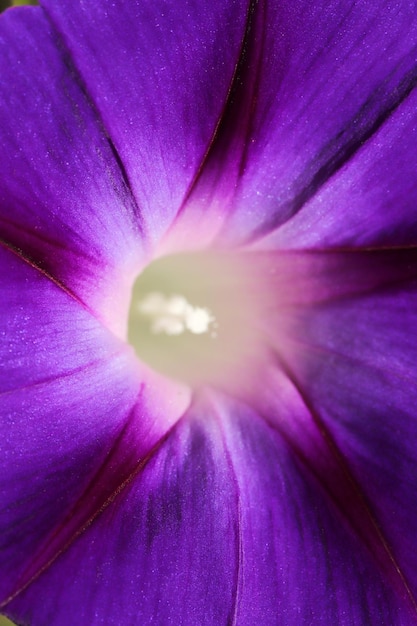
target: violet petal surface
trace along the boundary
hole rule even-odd
[[[416,517],[416,281],[415,86],[417,79],[417,14],[413,3],[271,1],[123,0],[42,0],[40,8],[8,11],[0,20],[1,144],[6,152],[0,163],[0,384],[2,431],[1,470],[2,609],[19,623],[37,626],[170,624],[251,626],[255,624],[413,625],[417,616],[414,521]],[[245,276],[247,292],[260,301],[262,314],[243,330],[265,336],[268,348],[262,368],[254,368],[252,396],[204,388],[191,391],[161,378],[138,361],[124,339],[131,284],[145,262],[166,251],[206,248],[241,258],[254,270]]]

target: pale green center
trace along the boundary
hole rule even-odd
[[[248,303],[245,294],[245,279],[243,273],[228,255],[194,254],[171,255],[152,262],[138,277],[133,286],[128,325],[128,339],[140,359],[157,371],[194,387],[204,384],[230,386],[231,381],[242,380],[247,363],[255,356],[255,341],[250,319],[253,307]]]

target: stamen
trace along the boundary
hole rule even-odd
[[[166,297],[161,293],[157,292],[151,292],[137,304],[137,311],[145,317],[149,318],[151,322],[150,331],[155,334],[164,333],[168,335],[179,335],[187,331],[194,334],[203,334],[209,332],[210,328],[215,322],[215,318],[209,309],[197,306],[192,306],[183,296],[177,295]]]

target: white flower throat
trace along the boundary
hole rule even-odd
[[[206,384],[230,387],[230,382],[243,381],[250,363],[254,362],[259,354],[259,342],[253,322],[256,315],[254,302],[249,301],[247,286],[247,275],[230,254],[195,253],[174,255],[159,259],[149,264],[137,278],[133,286],[128,324],[128,340],[141,360],[157,371],[194,387]]]

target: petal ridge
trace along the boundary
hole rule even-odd
[[[328,493],[351,528],[378,563],[382,571],[400,595],[408,604],[413,613],[417,616],[417,600],[413,593],[404,573],[401,568],[370,504],[357,479],[350,468],[348,461],[339,448],[335,439],[321,417],[320,413],[309,398],[291,367],[282,356],[277,354],[279,365],[294,386],[310,416],[315,429],[319,434],[327,450],[335,462],[336,476],[329,476],[321,472],[317,473],[309,462],[309,455],[304,455],[303,462],[308,465]],[[341,489],[340,495],[335,491],[335,487]],[[364,515],[366,520],[363,525]]]
[[[106,1],[96,6],[89,6],[79,0],[58,6],[49,0],[42,0],[41,4],[63,39],[97,109],[118,156],[123,165],[138,204],[142,209],[144,230],[154,243],[170,226],[209,146],[226,98],[238,55],[245,24],[245,13],[249,0],[237,0],[227,3],[196,2],[189,0],[181,4],[168,0],[124,3]],[[185,32],[177,33],[174,26],[181,20]],[[113,58],[109,64],[104,49]],[[113,90],[111,100],[107,94],[109,89]],[[229,39],[226,45],[226,31]]]
[[[127,434],[131,435],[129,430],[135,417],[135,405],[120,430],[113,446],[82,494],[61,524],[45,542],[21,576],[14,590],[5,599],[0,602],[1,611],[33,583],[65,552],[70,548],[74,541],[84,533],[98,516],[120,495],[145,468],[176,428],[183,416],[179,418],[177,422],[154,444],[144,457],[133,461],[133,467],[128,464],[128,472],[125,467],[126,458],[117,459],[118,450],[127,443],[123,440]],[[73,525],[73,516],[82,511],[83,499],[95,494],[96,484],[97,479],[103,483],[104,493],[93,502],[92,511],[86,516],[81,515],[80,520],[76,520],[77,525],[75,529],[71,528],[70,521]],[[111,475],[116,471],[112,465],[114,456],[119,469],[125,472],[125,476],[116,481],[116,485],[111,487],[110,493],[106,493],[107,480],[109,470]],[[143,392],[143,385],[137,397]]]
[[[43,277],[47,279],[67,295],[79,304],[94,317],[97,319],[95,314],[88,306],[85,302],[84,302],[74,293],[58,279],[53,276],[34,261],[25,255],[23,251],[17,248],[7,241],[0,237],[0,245],[4,247],[8,251],[13,254],[24,263],[28,265],[33,269],[40,273]]]
[[[321,153],[317,156],[317,160],[323,163],[312,175],[307,185],[304,181],[299,192],[282,208],[285,215],[285,220],[279,215],[274,216],[270,221],[266,221],[252,231],[242,243],[251,244],[271,233],[295,216],[320,190],[325,184],[352,160],[365,143],[372,139],[380,129],[411,94],[417,85],[417,64],[409,71],[398,86],[377,117],[361,130],[361,121],[366,120],[375,103],[384,91],[385,84],[388,84],[398,68],[399,63],[371,97],[364,103],[359,111],[347,126],[344,133],[343,132],[334,140],[323,146]],[[348,135],[346,141],[341,144],[338,150],[334,151],[333,144],[340,142],[342,134]],[[349,128],[359,125],[359,132],[350,135]],[[299,185],[299,181],[295,180],[293,185],[296,189]],[[301,174],[300,181],[304,178],[305,171]]]
[[[236,495],[236,508],[237,512],[236,523],[236,572],[234,589],[232,593],[233,601],[233,606],[231,610],[230,626],[237,626],[237,622],[239,611],[239,598],[241,594],[242,577],[244,554],[244,550],[242,526],[242,507],[239,483],[231,452],[228,447],[227,438],[224,431],[223,421],[218,413],[215,401],[206,396],[206,401],[213,411],[213,416],[216,421],[221,437],[223,445],[223,449],[232,479]]]
[[[68,371],[57,373],[56,375],[33,381],[27,384],[2,391],[0,389],[0,398],[13,393],[30,390],[30,389],[70,377],[81,372],[88,371],[89,368],[94,368],[101,362],[105,360],[111,359],[119,355],[124,351],[118,350],[112,354],[108,354],[105,358],[101,357],[93,360],[88,363],[80,365],[80,366]]]
[[[251,114],[256,104],[257,96],[260,86],[260,75],[262,67],[262,52],[265,36],[266,0],[249,0],[245,31],[242,40],[241,49],[226,101],[214,135],[203,163],[199,171],[201,175],[205,163],[212,158],[211,152],[215,153],[222,148],[225,132],[227,137],[231,127],[235,122],[235,107],[244,109],[243,136],[238,138],[238,150],[240,156],[236,157],[238,177],[244,173],[251,130]],[[255,66],[249,88],[250,94],[249,98],[239,98],[239,90],[243,88],[244,79],[241,74],[248,73],[247,64]],[[260,38],[261,42],[259,49],[252,40],[251,31],[256,28],[257,17],[261,24],[260,29],[261,33]],[[194,187],[198,182],[197,178],[184,201],[190,197]],[[216,159],[216,153],[212,157]]]
[[[35,8],[40,8],[52,32],[53,32],[63,59],[64,64],[66,65],[71,76],[85,98],[89,106],[95,115],[98,127],[103,133],[106,138],[107,142],[119,171],[121,179],[124,183],[124,189],[127,193],[129,197],[136,221],[135,225],[144,241],[143,242],[146,246],[146,236],[141,209],[138,205],[136,197],[134,193],[130,179],[122,158],[116,146],[106,125],[105,120],[98,106],[89,89],[88,84],[77,66],[74,58],[63,34],[44,7],[40,6]]]

